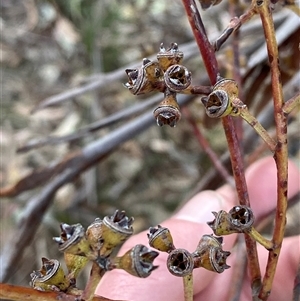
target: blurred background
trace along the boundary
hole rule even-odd
[[[126,210],[127,215],[135,217],[134,228],[139,231],[156,225],[169,216],[186,200],[200,190],[216,188],[225,181],[215,169],[196,137],[192,126],[185,114],[175,128],[156,126],[155,120],[148,123],[139,135],[131,134],[131,138],[121,143],[70,182],[57,189],[47,209],[37,211],[43,216],[41,224],[32,222],[32,238],[26,240],[19,253],[18,263],[5,272],[7,256],[17,248],[14,238],[23,226],[23,222],[32,200],[43,197],[44,190],[67,168],[62,163],[95,141],[99,141],[105,137],[109,140],[111,133],[132,121],[145,111],[151,113],[163,96],[155,95],[134,96],[122,85],[127,81],[125,69],[140,66],[144,57],[154,58],[162,41],[167,48],[174,41],[185,54],[183,63],[192,73],[194,84],[210,85],[180,1],[138,0],[119,1],[115,0],[74,0],[70,1],[50,0],[1,0],[1,154],[0,183],[2,188],[1,209],[1,273],[5,280],[13,284],[28,285],[31,271],[41,268],[41,257],[62,259],[52,238],[60,233],[59,222],[80,223],[86,227],[97,217],[113,214],[116,209]],[[270,132],[274,135],[269,67],[264,45],[264,38],[259,19],[255,17],[241,28],[239,58],[243,100],[248,106],[251,113],[258,118]],[[299,89],[299,45],[300,27],[299,18],[280,1],[276,6],[274,17],[280,48],[280,58],[285,99],[292,97]],[[224,165],[231,174],[225,138],[220,120],[210,120],[206,117],[199,95],[189,101],[188,107],[192,118],[216,155],[224,160]],[[210,40],[214,41],[228,25],[231,18],[228,1],[224,2],[201,13]],[[245,130],[241,144],[244,150],[246,165],[269,153],[267,149],[248,125],[244,123],[238,123],[240,131]],[[299,110],[292,112],[289,121],[289,152],[291,159],[299,165]],[[146,103],[152,97],[157,97],[154,103],[126,118],[121,118],[96,130],[79,133],[116,113]],[[218,53],[218,60],[223,76],[233,76],[232,39],[228,40]],[[289,218],[287,235],[295,234],[299,228],[299,218],[297,214]],[[242,2],[235,6],[238,17],[248,8],[250,3]],[[79,286],[83,284],[89,273],[88,269],[82,274]],[[300,212],[296,198],[293,204],[294,212]],[[15,184],[29,176],[28,181],[19,186]]]

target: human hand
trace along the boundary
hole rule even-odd
[[[167,269],[166,262],[168,254],[160,253],[153,263],[160,266],[149,277],[143,279],[132,276],[121,270],[114,270],[105,274],[96,291],[98,295],[113,299],[135,301],[183,301],[183,282],[181,278],[171,275]],[[206,222],[214,219],[211,212],[222,210],[228,211],[238,203],[236,194],[231,187],[225,185],[215,191],[203,191],[195,196],[174,215],[169,219],[160,224],[170,229],[176,248],[184,248],[191,252],[195,250],[202,235],[213,233]],[[274,160],[269,157],[260,160],[249,167],[246,172],[246,176],[251,206],[256,219],[264,216],[276,208],[276,171]],[[193,270],[194,284],[194,300],[217,301],[226,301],[231,287],[234,270],[238,257],[234,245],[237,239],[237,234],[224,236],[223,249],[232,253],[228,258],[226,263],[232,267],[221,274],[214,273],[200,268]],[[300,259],[299,244],[299,236],[284,238],[284,240],[269,301],[282,301],[291,300],[294,281]],[[300,174],[296,166],[289,161],[289,181],[288,198],[292,197],[300,190],[299,183]],[[148,247],[147,230],[130,238],[122,247],[119,254],[123,254],[136,244],[144,244]],[[244,276],[240,301],[247,301],[251,300],[250,278],[247,272]],[[259,260],[263,276],[268,255],[268,251],[258,244]]]

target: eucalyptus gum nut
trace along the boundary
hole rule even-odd
[[[214,234],[219,236],[224,235],[228,235],[233,233],[237,233],[246,232],[251,229],[254,222],[254,217],[251,208],[242,205],[238,205],[233,207],[228,213],[223,210],[217,212],[212,212],[215,217],[213,221],[207,223],[211,228],[213,230]]]
[[[61,252],[65,252],[70,253],[75,255],[86,256],[91,260],[95,259],[97,255],[93,254],[91,246],[85,236],[85,230],[81,224],[69,225],[63,222],[60,226],[62,231],[60,237],[54,237],[53,240],[58,243],[58,247]]]
[[[133,233],[132,222],[133,224],[133,218],[128,218],[123,211],[116,210],[114,214],[110,217],[106,216],[103,220],[102,231],[102,235],[103,243],[100,250],[100,256],[109,256],[115,247],[123,242],[130,237]]]
[[[42,265],[41,269],[30,274],[31,278],[31,283],[30,283],[32,287],[38,290],[45,291],[65,291],[69,287],[70,283],[68,279],[66,278],[63,270],[58,260],[52,259],[50,260],[46,258],[42,258]]]
[[[222,210],[217,213],[218,212],[212,212],[212,213],[215,217],[215,219],[213,221],[207,222],[208,226],[213,230],[214,234],[218,236],[227,235],[240,232],[234,227],[230,221],[230,217],[228,213],[223,210]]]
[[[167,49],[166,50],[164,46],[162,42],[160,46],[160,50],[157,54],[157,59],[159,63],[160,66],[164,72],[171,66],[177,64],[181,64],[184,55],[182,51],[179,51],[179,49],[177,43],[172,43],[170,47]]]
[[[154,259],[159,255],[159,253],[150,249],[143,245],[139,244],[126,252],[123,256],[116,258],[115,264],[116,268],[122,269],[134,276],[141,278],[145,278],[150,276],[151,272],[157,268],[157,266],[154,266],[153,263]]]
[[[243,232],[249,230],[252,226],[254,222],[254,216],[252,211],[249,207],[242,205],[237,205],[239,206],[235,206],[229,211],[228,215],[229,214],[231,224]]]
[[[191,74],[186,67],[185,67],[181,65],[173,65],[168,68],[164,74],[164,80],[166,85],[171,91],[176,92],[180,92],[188,88],[191,84],[192,79]]]
[[[221,247],[207,246],[194,252],[193,254],[195,259],[195,267],[197,268],[201,267],[206,269],[207,270],[218,273],[222,273],[225,269],[227,269],[231,267],[225,263],[227,258],[230,254],[231,253],[227,251],[223,251]]]
[[[93,223],[90,224],[86,231],[86,237],[90,244],[93,250],[97,251],[100,250],[101,247],[103,243],[102,232],[102,226],[103,224],[101,219],[100,218],[96,218]]]
[[[175,248],[173,243],[173,239],[169,229],[162,227],[159,224],[157,228],[151,227],[149,228],[149,232],[147,235],[149,239],[149,245],[154,248],[160,251],[165,252],[170,252]]]
[[[142,66],[138,69],[126,69],[125,71],[128,77],[128,82],[124,84],[129,90],[132,94],[137,95],[148,93],[152,91],[157,90],[163,92],[165,86],[163,77],[163,73],[158,62],[152,61],[148,59],[144,58]]]
[[[238,107],[235,106],[235,101],[238,97],[238,88],[237,84],[234,80],[228,79],[219,79],[219,81],[214,85],[213,90],[207,97],[203,97],[201,100],[205,107],[207,115],[212,118],[217,118],[224,117],[228,115],[234,115],[232,116],[238,115],[239,112]]]
[[[175,276],[179,277],[183,277],[187,275],[191,274],[194,268],[194,262],[193,255],[188,251],[184,249],[173,249],[169,254],[167,261],[167,267],[170,273]]]
[[[165,94],[165,96],[163,100],[154,111],[153,113],[156,120],[158,126],[162,126],[166,124],[172,127],[175,127],[177,123],[181,118],[181,115],[180,108],[177,102],[176,97],[176,93],[166,89]]]

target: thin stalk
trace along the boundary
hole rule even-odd
[[[96,262],[93,262],[93,264],[91,270],[90,276],[88,280],[88,282],[81,296],[81,301],[92,301],[94,297],[94,294],[99,283],[101,279],[105,272],[105,270],[100,267]]]
[[[244,106],[239,109],[239,116],[243,118],[256,132],[265,142],[273,154],[274,152],[277,144],[275,141],[269,134],[256,118],[249,112],[247,106]]]
[[[278,52],[278,47],[275,34],[275,30],[270,7],[271,4],[269,0],[256,0],[256,9],[260,15],[265,35],[269,61],[271,68],[271,73],[272,89],[274,108],[274,115],[277,141],[278,141],[274,156],[277,168],[277,200],[276,215],[273,236],[274,249],[269,252],[268,260],[262,288],[259,295],[262,300],[266,300],[270,294],[280,252],[285,230],[286,221],[287,199],[288,169],[287,128],[287,124],[286,115],[283,110],[284,105],[281,80],[279,67]]]
[[[240,26],[248,21],[254,16],[256,12],[253,6],[251,6],[251,8],[246,12],[239,17],[236,17],[232,18],[228,26],[216,40],[213,44],[214,50],[217,51],[221,48],[221,47],[226,41],[230,36],[232,33],[236,32],[237,29],[241,27]]]
[[[183,277],[184,291],[184,301],[193,301],[193,275],[192,273]]]
[[[265,247],[268,250],[270,250],[274,248],[274,246],[273,242],[269,240],[264,237],[253,227],[251,227],[251,229],[246,233],[250,236],[257,242],[261,245]]]
[[[200,51],[209,77],[212,85],[215,85],[219,71],[217,62],[213,48],[208,39],[202,22],[201,17],[194,0],[182,0],[187,16]],[[234,177],[239,201],[243,205],[250,207],[248,192],[245,177],[243,162],[236,133],[233,122],[232,117],[227,116],[222,119],[224,129],[228,144]],[[259,265],[256,243],[252,238],[245,234],[245,241],[247,249],[248,262],[250,271],[252,291],[253,296],[256,296],[261,286],[261,275]]]

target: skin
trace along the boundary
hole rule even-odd
[[[160,266],[148,278],[142,279],[131,276],[120,270],[114,270],[105,274],[96,291],[98,295],[113,299],[135,301],[163,301],[168,300],[183,301],[183,286],[182,279],[171,275],[166,268],[167,253],[161,253],[153,263]],[[213,233],[205,222],[214,220],[211,211],[229,210],[238,203],[235,192],[227,184],[214,191],[204,191],[196,195],[169,219],[160,224],[164,227],[168,227],[172,234],[175,246],[179,248],[183,247],[191,252],[195,250],[201,235]],[[267,157],[256,162],[247,169],[246,176],[251,204],[256,219],[263,217],[276,208],[276,169],[273,158]],[[235,245],[238,236],[234,234],[224,237],[223,249],[232,252],[226,263],[232,267],[221,274],[214,273],[200,268],[194,270],[194,301],[202,300],[211,301],[215,300],[226,301],[231,287],[234,268],[239,260]],[[299,236],[285,238],[283,244],[271,294],[268,300],[273,301],[281,301],[292,300],[293,284],[300,259],[299,244]],[[289,161],[289,183],[288,198],[293,196],[300,191],[299,183],[300,174],[298,169],[293,163]],[[122,247],[119,254],[123,254],[134,245],[141,244],[148,246],[147,230],[130,238]],[[251,301],[250,279],[248,274],[244,272],[242,289],[239,301]],[[263,247],[258,246],[258,250],[262,275],[263,276],[268,253]]]

